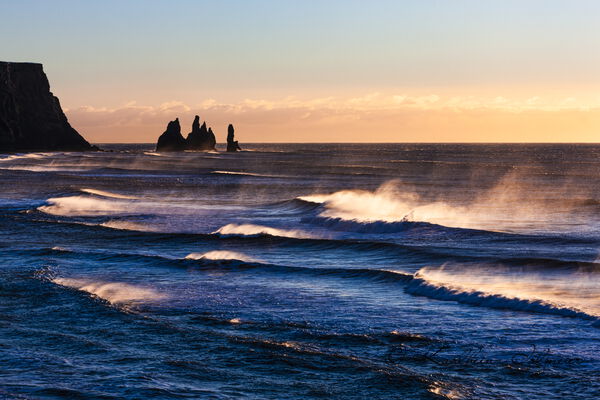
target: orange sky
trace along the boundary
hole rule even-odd
[[[579,92],[572,96],[561,95],[561,91],[539,95],[518,94],[520,89],[512,89],[513,97],[488,95],[467,90],[447,89],[425,94],[390,93],[374,92],[356,96],[284,97],[273,100],[259,99],[247,99],[236,102],[224,103],[210,98],[194,105],[175,100],[156,105],[149,105],[133,101],[114,108],[83,106],[66,109],[70,122],[92,142],[153,142],[163,131],[168,120],[180,117],[183,135],[189,133],[193,116],[197,113],[212,126],[219,142],[224,142],[227,123],[235,123],[237,136],[243,142],[489,142],[598,142],[600,138],[600,97]]]
[[[84,1],[62,0],[21,0],[0,2],[0,36],[3,61],[30,61],[43,63],[54,93],[59,97],[73,126],[92,142],[155,142],[169,120],[179,116],[185,136],[196,113],[209,122],[221,143],[228,123],[234,123],[240,142],[557,142],[600,142],[600,34],[598,28],[599,0],[526,0],[320,0],[239,0],[221,1],[199,0],[122,0]]]

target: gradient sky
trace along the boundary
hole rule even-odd
[[[329,142],[382,141],[386,142],[471,141],[600,142],[600,1],[509,0],[432,0],[396,1],[175,0],[64,1],[0,0],[0,60],[42,62],[54,92],[59,97],[73,126],[92,142],[154,142],[170,118],[180,117],[185,135],[196,112],[212,126],[221,142],[224,138],[226,123],[233,122],[240,141]]]

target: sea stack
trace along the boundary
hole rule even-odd
[[[186,149],[191,150],[215,150],[216,140],[214,135],[211,129],[206,127],[206,122],[203,122],[201,127],[199,123],[200,119],[198,115],[196,115],[192,125],[192,132],[189,133],[186,140]]]
[[[165,131],[158,139],[156,150],[159,151],[182,151],[186,149],[186,141],[181,134],[181,129],[180,124],[178,118],[174,120],[169,122]]]
[[[238,141],[235,141],[234,136],[234,128],[232,124],[229,124],[228,128],[227,143],[227,152],[235,152],[242,149],[239,146]]]
[[[81,151],[98,150],[98,148],[89,144],[69,123],[60,105],[58,98],[51,93],[48,79],[43,70],[42,64],[29,63],[0,62],[0,152],[13,151]]]

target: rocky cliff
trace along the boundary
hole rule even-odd
[[[61,108],[58,98],[51,93],[49,83],[41,64],[27,63],[0,62],[0,151],[41,151],[64,150],[72,151],[97,150],[96,146],[91,146],[69,123]]]

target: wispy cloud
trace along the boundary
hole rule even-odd
[[[587,125],[581,128],[581,121],[573,123],[572,130],[594,130],[599,128],[600,104],[580,104],[575,97],[556,98],[552,99],[535,96],[512,99],[501,96],[482,97],[472,96],[443,96],[435,94],[411,95],[374,92],[352,97],[321,97],[305,99],[290,96],[274,100],[266,99],[246,99],[232,104],[209,98],[198,104],[189,104],[179,101],[171,101],[156,105],[142,105],[132,101],[115,108],[82,106],[66,110],[73,125],[84,133],[91,132],[93,141],[108,141],[123,140],[149,142],[154,141],[169,120],[179,117],[182,123],[184,134],[194,115],[198,114],[213,126],[218,135],[230,121],[242,127],[250,141],[312,141],[320,139],[330,141],[366,141],[364,137],[355,136],[369,129],[378,129],[370,134],[370,140],[388,141],[404,129],[417,136],[414,140],[439,140],[440,135],[428,138],[421,135],[436,132],[447,138],[444,130],[469,131],[475,129],[484,129],[489,132],[507,129],[505,140],[512,141],[511,135],[517,130],[522,134],[533,127],[545,126],[549,133],[556,133],[556,129],[572,118],[586,114],[588,118]],[[396,140],[412,141],[410,137],[403,136]],[[504,140],[500,137],[491,137],[487,140]],[[457,137],[457,141],[468,140]],[[288,136],[282,137],[283,131]],[[533,137],[529,140],[539,140]]]

